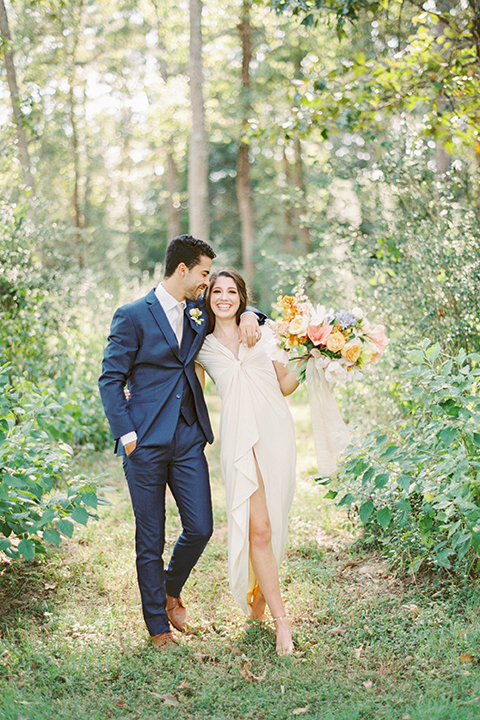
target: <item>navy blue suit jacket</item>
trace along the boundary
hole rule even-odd
[[[138,437],[137,443],[146,446],[168,445],[172,441],[178,420],[182,395],[187,382],[192,392],[197,416],[207,442],[213,442],[213,435],[203,393],[194,368],[194,359],[201,347],[208,329],[208,315],[202,298],[195,303],[187,300],[185,313],[181,349],[160,302],[152,289],[145,297],[117,309],[114,315],[102,365],[102,373],[99,379],[100,392],[106,415],[115,440],[135,429]],[[199,308],[203,322],[197,324],[188,312],[193,308]],[[125,384],[131,390],[131,397],[127,402],[124,393]]]

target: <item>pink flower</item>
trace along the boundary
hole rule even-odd
[[[327,322],[325,322],[321,325],[310,323],[307,328],[307,332],[308,336],[312,342],[315,346],[320,345],[326,345],[327,340],[331,333],[333,328],[334,327]]]
[[[384,324],[379,324],[374,327],[368,330],[367,334],[369,338],[377,347],[380,355],[382,353],[389,342],[389,339],[386,337]]]

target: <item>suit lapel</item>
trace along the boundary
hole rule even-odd
[[[185,308],[184,332],[182,340],[182,354],[187,363],[198,352],[203,342],[205,335],[205,328],[208,323],[208,317],[203,300],[199,301],[195,303],[187,300],[186,310]],[[200,314],[198,318],[201,322],[196,322],[190,311],[196,309],[200,310]]]
[[[180,351],[176,336],[170,324],[162,307],[155,294],[153,289],[146,297],[146,303],[163,333],[167,342],[171,349],[178,358],[180,358]]]

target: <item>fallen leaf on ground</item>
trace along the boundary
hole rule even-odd
[[[460,662],[465,663],[470,663],[473,661],[474,657],[472,654],[463,654],[459,656],[459,658]]]
[[[254,673],[249,670],[247,661],[245,662],[241,670],[239,671],[242,676],[247,682],[251,682],[252,680],[259,681],[264,680],[267,675],[266,669],[260,676],[256,676]]]
[[[354,648],[354,653],[357,659],[359,660],[361,656],[363,649],[363,644],[357,648]]]
[[[480,702],[480,696],[477,697],[472,699],[468,701],[462,702],[457,705],[461,706],[466,706],[474,704]]]
[[[406,604],[402,605],[402,608],[409,610],[412,617],[414,618],[418,616],[423,613],[423,609],[412,603],[410,604]]]
[[[58,584],[59,583],[45,583],[44,587],[46,591],[47,590],[52,590],[56,588]]]
[[[151,691],[150,692],[153,696],[162,701],[165,705],[172,706],[179,706],[180,702],[178,700],[173,694],[169,693],[163,694],[163,695],[155,693]]]
[[[294,709],[292,712],[293,715],[299,715],[307,713],[310,708],[310,705],[308,705],[307,707]]]
[[[373,686],[373,682],[369,680],[367,681],[365,681],[362,683],[366,690],[372,690]]]
[[[350,561],[344,564],[341,569],[340,572],[341,573],[346,569],[358,566],[359,565],[363,564],[364,561],[362,560],[360,561]]]
[[[302,657],[295,657],[292,659],[292,663],[295,665],[299,663],[306,662],[307,662],[306,658]]]
[[[335,627],[328,630],[326,634],[335,635],[343,635],[346,631],[346,629],[341,625]]]

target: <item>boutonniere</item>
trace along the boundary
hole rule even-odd
[[[198,308],[192,308],[189,312],[189,314],[193,321],[199,326],[204,322],[204,318],[202,316],[202,311]]]

